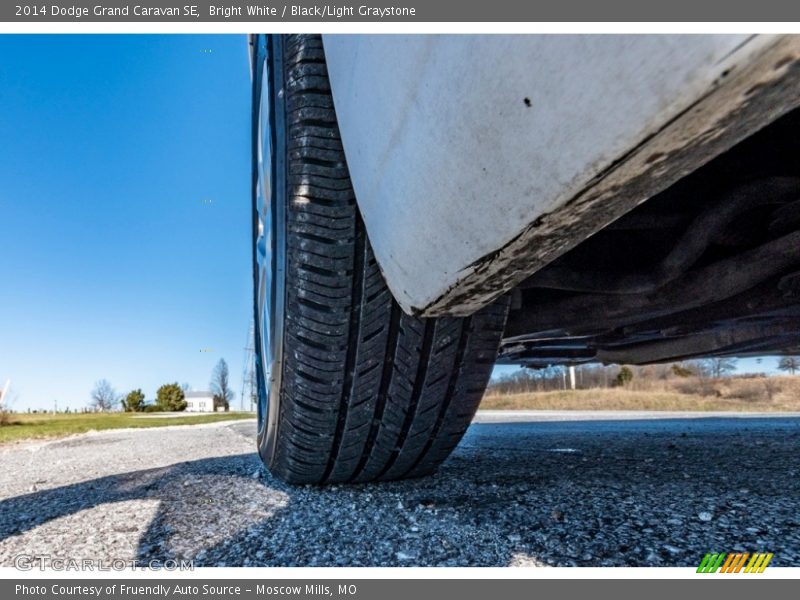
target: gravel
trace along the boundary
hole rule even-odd
[[[254,421],[98,432],[50,442],[28,442],[0,448],[0,566],[11,566],[19,553],[73,559],[193,559],[196,566],[429,566],[568,566],[696,566],[706,552],[774,551],[773,566],[800,566],[800,417],[640,419],[630,414],[617,421],[612,415],[584,420],[576,412],[544,419],[515,413],[507,418],[490,415],[472,426],[461,445],[436,476],[416,481],[320,488],[287,486],[269,476],[254,453]]]

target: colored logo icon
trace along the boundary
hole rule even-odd
[[[707,553],[703,558],[696,572],[701,573],[737,573],[741,572],[748,573],[763,573],[767,567],[773,556],[773,553],[733,553],[729,554],[723,553]]]

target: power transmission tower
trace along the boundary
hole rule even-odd
[[[246,343],[244,350],[244,355],[242,375],[242,383],[240,399],[240,410],[245,411],[245,398],[248,398],[248,410],[252,412],[254,409],[256,395],[255,374],[255,352],[254,321],[251,319],[248,331]]]
[[[7,379],[3,388],[0,392],[0,409],[2,409],[5,398],[7,394],[10,387],[11,381],[10,379]]]

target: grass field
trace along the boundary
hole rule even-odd
[[[247,418],[254,418],[253,413],[235,412],[202,415],[160,416],[156,413],[111,413],[35,414],[6,414],[7,423],[0,427],[0,444],[29,439],[59,437],[91,431],[126,428],[142,428],[161,427],[169,425],[189,425]]]
[[[714,381],[685,380],[660,384],[647,382],[650,389],[621,388],[538,392],[505,394],[487,393],[479,408],[485,410],[639,410],[662,411],[769,411],[785,412],[800,411],[800,378],[772,377],[771,378],[729,379]]]

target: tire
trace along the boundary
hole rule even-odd
[[[470,424],[488,382],[504,328],[508,304],[505,298],[467,318],[419,318],[406,315],[394,300],[376,262],[355,201],[337,125],[320,36],[305,35],[270,36],[267,53],[270,92],[271,162],[272,197],[263,226],[272,232],[263,253],[257,287],[270,300],[257,305],[257,353],[259,400],[258,452],[272,474],[292,484],[318,484],[400,479],[430,474],[448,457]]]

